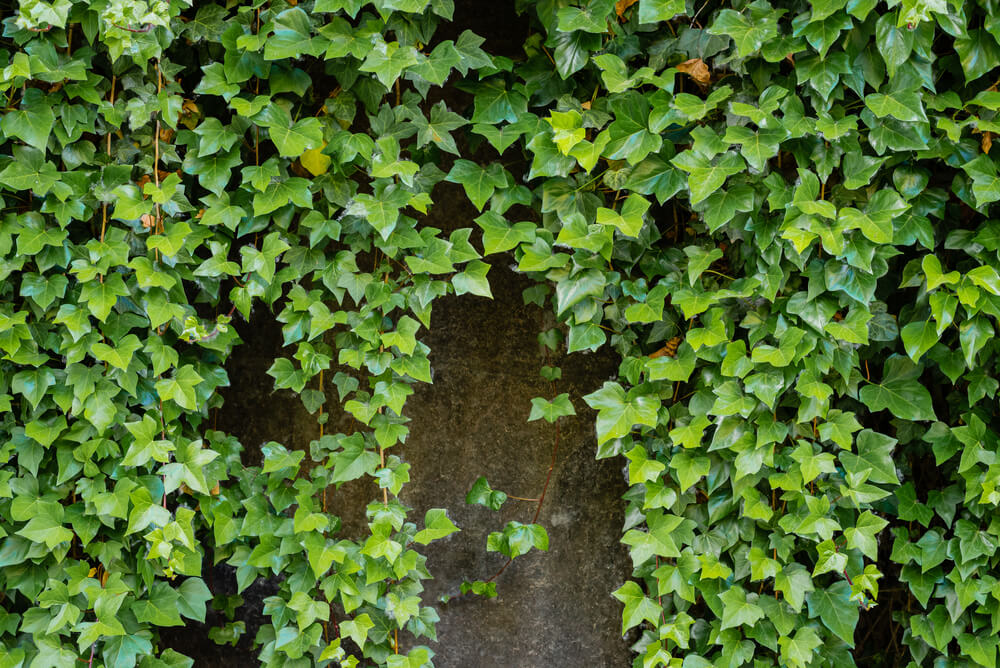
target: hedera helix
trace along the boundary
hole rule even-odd
[[[343,0],[230,2],[22,0],[4,17],[0,167],[0,336],[4,466],[0,473],[0,662],[6,666],[188,666],[193,660],[161,644],[158,629],[203,620],[212,593],[202,577],[206,563],[235,567],[239,588],[266,577],[281,583],[255,639],[262,666],[431,665],[436,613],[420,595],[428,572],[418,547],[456,531],[444,508],[413,521],[397,496],[412,473],[405,459],[406,399],[431,373],[420,330],[430,327],[433,300],[448,293],[489,296],[487,255],[537,279],[524,300],[551,307],[561,325],[541,338],[572,353],[610,346],[622,357],[619,375],[582,399],[595,411],[599,457],[621,457],[629,479],[623,534],[635,571],[613,595],[623,603],[622,632],[633,634],[636,666],[996,665],[999,625],[995,320],[1000,314],[1000,234],[989,214],[1000,193],[994,157],[1000,36],[996,2],[846,0],[729,2],[668,0],[519,1],[532,26],[518,59],[490,54],[471,31],[440,37],[454,13],[451,0]],[[269,442],[261,466],[247,466],[238,440],[211,427],[228,356],[239,341],[230,321],[273,309],[289,351],[271,366],[275,387],[295,391],[319,421],[308,453]],[[368,507],[368,535],[343,536],[325,490],[367,476],[382,488]],[[461,186],[480,215],[446,233],[425,223],[439,188]],[[488,546],[512,557],[548,542],[535,522],[499,530]],[[570,396],[533,401],[532,416],[554,421],[573,410]],[[327,433],[328,417],[338,405],[357,422],[352,433]],[[496,506],[503,498],[483,480],[469,499]],[[233,623],[213,637],[239,639]],[[468,586],[489,595],[491,581]]]

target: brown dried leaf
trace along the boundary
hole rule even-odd
[[[667,341],[666,344],[661,348],[648,356],[651,359],[655,359],[664,356],[675,357],[678,349],[684,338],[676,336]]]
[[[618,17],[621,18],[626,10],[631,6],[637,2],[637,0],[618,0],[615,4],[615,10]]]
[[[688,75],[702,88],[707,88],[711,81],[711,73],[708,67],[701,58],[693,58],[676,66],[677,70]]]
[[[993,133],[990,131],[985,131],[983,135],[981,142],[981,147],[983,152],[987,154],[989,153],[992,146],[992,137]]]
[[[148,229],[152,228],[155,223],[155,219],[153,215],[149,214],[143,214],[140,218],[143,228]]]

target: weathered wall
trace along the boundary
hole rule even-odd
[[[424,548],[434,580],[427,582],[427,602],[457,592],[463,579],[486,579],[498,570],[505,559],[485,549],[487,535],[512,520],[530,523],[536,504],[511,499],[499,513],[463,502],[475,478],[484,474],[494,487],[521,497],[538,497],[547,473],[555,429],[545,421],[526,422],[532,396],[552,397],[552,388],[537,372],[546,360],[536,334],[554,324],[545,310],[522,304],[521,290],[531,283],[497,265],[490,274],[495,300],[471,296],[445,298],[435,303],[431,330],[420,335],[431,348],[434,384],[419,386],[405,408],[412,420],[410,440],[393,451],[411,464],[411,482],[403,489],[402,500],[414,509],[411,516],[418,522],[429,507],[445,507],[462,532]],[[435,666],[448,667],[628,666],[628,648],[618,634],[620,606],[609,594],[629,576],[629,560],[619,541],[624,509],[618,497],[626,490],[619,462],[595,460],[594,416],[580,397],[600,385],[616,369],[613,355],[575,355],[547,361],[564,369],[558,392],[569,392],[579,416],[562,420],[560,446],[553,477],[539,520],[550,533],[550,551],[520,557],[498,578],[498,598],[491,600],[466,595],[440,606]],[[271,379],[264,373],[282,344],[277,327],[261,314],[252,324],[237,325],[246,342],[232,359],[230,388],[217,425],[235,434],[247,446],[249,461],[259,458],[258,446],[271,439],[295,448],[306,448],[317,432],[317,424],[290,392],[271,392]],[[377,495],[372,486],[355,485],[330,494],[333,510],[346,516],[348,532],[356,526],[364,505]],[[261,587],[245,593],[250,621],[259,614]],[[215,661],[236,660],[236,652],[226,650]]]

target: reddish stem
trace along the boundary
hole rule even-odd
[[[132,33],[146,33],[150,32],[153,28],[153,24],[147,22],[143,27],[139,28],[133,28],[116,24],[111,24],[115,27]]]

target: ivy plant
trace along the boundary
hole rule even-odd
[[[441,507],[414,518],[398,496],[415,471],[406,463],[407,398],[432,379],[426,343],[435,299],[450,294],[489,297],[492,268],[510,264],[535,280],[524,301],[551,309],[560,326],[539,336],[547,347],[577,354],[610,346],[621,358],[618,376],[580,398],[557,392],[558,368],[541,369],[554,392],[531,402],[529,418],[554,424],[551,475],[558,475],[559,420],[587,404],[596,414],[597,457],[619,459],[628,477],[622,536],[634,570],[614,593],[639,666],[996,666],[1000,623],[996,323],[1000,313],[1000,177],[992,149],[1000,106],[1000,10],[994,0],[517,0],[530,31],[516,58],[488,52],[482,37],[453,23],[454,0],[103,0],[19,0],[4,13],[0,53],[0,435],[0,666],[192,666],[193,659],[162,644],[159,629],[205,621],[209,602],[229,620],[209,633],[220,644],[240,641],[239,597],[210,591],[203,570],[220,562],[234,568],[239,592],[261,578],[277,583],[254,643],[262,666],[433,666],[436,612],[421,595],[429,572],[420,548],[460,530]],[[238,439],[213,427],[240,321],[265,310],[281,325],[284,349],[268,370],[275,387],[296,393],[318,424],[308,451],[267,442],[254,466]],[[363,535],[346,535],[326,490],[366,477],[376,483]],[[540,518],[547,481],[530,522],[509,522],[483,546],[513,559],[550,542]],[[461,189],[478,214],[444,232],[426,218],[445,188]],[[508,497],[481,478],[467,499],[496,510]],[[462,586],[462,594],[494,595],[501,573]],[[341,412],[351,417],[349,433],[326,429]]]

